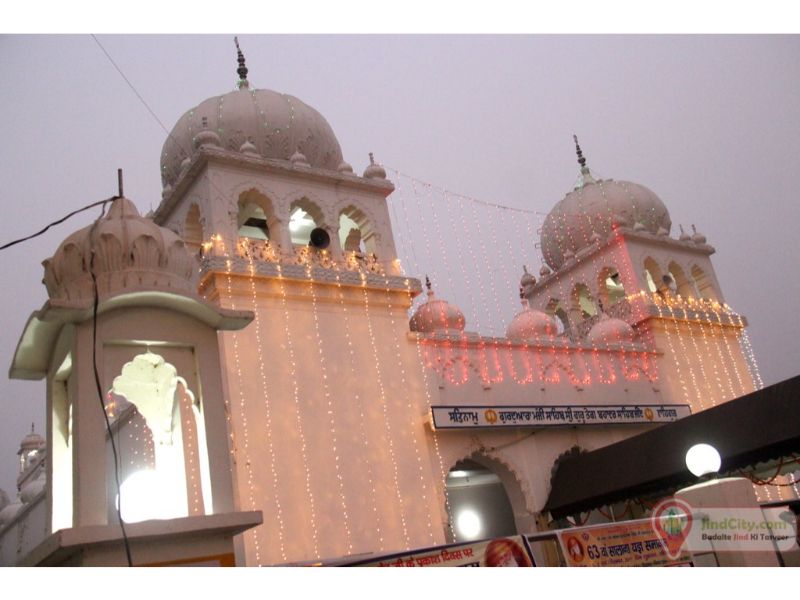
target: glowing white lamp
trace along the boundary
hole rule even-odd
[[[128,477],[121,485],[117,503],[122,499],[121,508],[121,518],[126,523],[133,523],[153,519],[170,519],[186,515],[186,510],[174,493],[170,493],[171,489],[169,479],[162,474],[155,470],[141,470]]]
[[[477,538],[481,531],[482,527],[481,519],[475,511],[467,509],[468,510],[463,510],[457,515],[456,524],[457,528],[462,539],[473,539]]]
[[[697,477],[702,477],[702,476],[718,472],[721,466],[721,458],[719,452],[712,446],[708,444],[702,443],[692,446],[687,452],[685,458],[687,468]]]

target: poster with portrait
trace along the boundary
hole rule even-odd
[[[663,541],[655,531],[650,520],[638,520],[613,524],[559,530],[558,537],[567,565],[571,567],[656,566],[675,566],[683,564],[691,564],[691,557],[686,552],[675,558],[671,558]]]
[[[524,536],[510,536],[488,540],[428,548],[415,551],[384,556],[378,559],[372,559],[351,563],[345,566],[381,567],[535,567],[529,546]]]

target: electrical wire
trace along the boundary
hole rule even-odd
[[[94,378],[98,397],[104,417],[114,459],[114,470],[117,495],[116,510],[122,535],[128,566],[133,567],[130,546],[121,512],[122,498],[119,474],[119,460],[115,441],[107,411],[97,366],[97,319],[99,304],[99,295],[96,274],[94,270],[95,253],[94,236],[96,228],[100,221],[105,215],[105,202],[103,202],[101,214],[92,226],[89,233],[90,247],[90,259],[89,270],[93,285],[92,335],[92,361]]]
[[[54,226],[62,223],[73,216],[82,212],[101,205],[105,208],[105,204],[112,202],[118,198],[118,196],[113,196],[110,198],[93,203],[76,210],[57,220],[49,224],[41,230],[35,233],[17,240],[10,242],[0,246],[0,251],[6,249],[15,245],[34,238],[43,234]]]
[[[95,252],[94,243],[94,232],[101,219],[105,216],[106,205],[116,200],[121,196],[112,196],[110,198],[92,203],[84,207],[71,212],[65,216],[49,224],[40,231],[25,237],[0,246],[0,250],[4,250],[15,245],[42,235],[52,227],[62,223],[77,214],[98,206],[102,207],[100,216],[96,219],[91,228],[89,235],[91,250],[89,269],[93,285],[93,292],[94,296],[92,318],[92,358],[94,377],[98,395],[105,420],[114,458],[114,467],[116,487],[119,500],[116,508],[119,519],[128,565],[133,566],[130,549],[130,545],[121,515],[121,487],[119,477],[119,459],[110,422],[107,414],[102,392],[97,364],[96,348],[97,344],[97,316],[99,304],[99,295],[94,267]]]

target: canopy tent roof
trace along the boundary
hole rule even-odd
[[[686,451],[695,444],[708,442],[718,450],[722,459],[720,473],[730,473],[742,469],[764,469],[766,463],[773,465],[782,458],[800,453],[800,375],[790,379],[608,446],[589,452],[572,454],[559,462],[551,480],[551,491],[544,509],[557,519],[628,499],[651,495],[662,495],[697,481],[684,464]]]

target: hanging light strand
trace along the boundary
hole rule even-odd
[[[329,419],[332,446],[331,451],[334,461],[334,473],[336,477],[342,516],[341,520],[345,533],[344,540],[348,554],[352,554],[353,548],[345,489],[340,463],[340,459],[334,409],[328,379],[326,361],[320,328],[317,302],[316,287],[310,262],[305,267],[307,278],[309,282],[309,289],[312,301],[312,314],[317,341],[316,345],[319,357],[319,367],[322,380],[322,388],[326,411]],[[328,251],[322,250],[323,254]]]
[[[283,515],[280,500],[280,492],[281,488],[279,476],[276,467],[276,459],[274,447],[272,425],[272,410],[270,394],[270,387],[267,379],[264,362],[265,358],[262,341],[261,318],[258,308],[258,297],[256,283],[256,270],[253,256],[255,255],[249,239],[244,238],[248,263],[252,310],[255,316],[253,324],[254,328],[259,375],[261,384],[260,391],[263,401],[265,418],[264,427],[269,458],[270,480],[275,508],[274,514],[269,514],[270,519],[274,516],[277,522],[278,544],[281,558],[284,563],[288,560],[285,547]]]
[[[399,483],[399,477],[393,437],[388,412],[388,397],[386,393],[381,367],[380,356],[375,337],[370,310],[369,293],[367,286],[367,275],[362,271],[360,275],[362,282],[361,286],[364,300],[365,313],[375,364],[380,397],[384,427],[386,431],[389,456],[392,466],[392,473],[395,493],[397,499],[402,532],[405,542],[405,548],[410,548],[411,544],[406,521],[404,501]]]
[[[296,429],[300,442],[300,450],[301,460],[305,473],[305,488],[308,499],[308,517],[312,535],[313,556],[320,558],[319,552],[317,522],[314,497],[311,484],[312,480],[307,451],[307,445],[302,420],[302,410],[300,402],[298,371],[295,355],[293,340],[291,335],[290,312],[288,308],[286,286],[286,279],[283,274],[281,263],[276,263],[280,288],[281,302],[284,315],[283,320],[287,351],[290,369],[289,377],[291,382],[293,403],[295,407],[296,423]]]
[[[353,391],[353,395],[359,418],[359,437],[362,442],[367,488],[371,490],[370,497],[372,512],[374,519],[374,529],[379,545],[379,551],[385,550],[383,530],[381,523],[381,515],[378,510],[377,499],[377,493],[373,471],[372,459],[375,454],[370,443],[367,431],[364,400],[360,385],[355,385]],[[363,375],[357,365],[357,359],[353,342],[350,332],[352,322],[344,295],[344,289],[342,285],[338,267],[335,272],[336,283],[338,292],[339,302],[342,313],[344,335],[348,350],[350,377],[351,381],[358,382]]]

